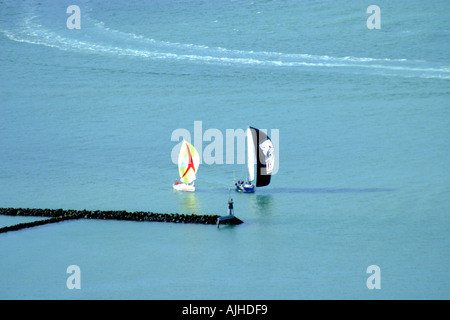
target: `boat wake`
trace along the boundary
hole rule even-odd
[[[377,58],[348,56],[340,57],[295,53],[238,50],[194,44],[189,44],[157,40],[145,36],[113,29],[108,27],[101,21],[90,20],[87,27],[82,27],[87,31],[82,33],[65,30],[50,30],[39,23],[38,16],[30,14],[13,28],[0,28],[0,32],[10,40],[18,42],[44,46],[64,50],[89,54],[106,55],[121,57],[132,57],[149,60],[164,60],[227,66],[242,66],[265,67],[298,69],[307,68],[328,68],[363,71],[379,75],[446,79],[450,79],[450,67],[435,66],[431,67],[427,61],[412,61],[405,59]]]
[[[302,194],[346,194],[351,193],[355,194],[362,193],[373,193],[392,192],[396,189],[388,188],[272,188],[266,192],[258,190],[258,193],[263,194],[297,194],[295,193]]]

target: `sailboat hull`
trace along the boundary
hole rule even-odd
[[[236,187],[236,191],[243,193],[254,193],[255,189],[256,188],[252,185],[244,184],[237,184]]]
[[[177,190],[178,191],[184,191],[193,192],[195,191],[195,187],[196,186],[187,184],[181,183],[177,183],[179,184],[173,184],[173,189]]]

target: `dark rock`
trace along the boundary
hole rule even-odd
[[[183,223],[216,224],[217,220],[220,216],[216,215],[202,215],[190,214],[168,213],[166,214],[150,212],[128,212],[123,210],[119,211],[103,211],[97,210],[93,211],[81,210],[45,209],[8,208],[0,208],[0,214],[9,215],[32,216],[39,216],[50,217],[51,219],[44,220],[2,228],[0,232],[4,232],[12,230],[18,230],[27,227],[66,220],[83,218],[86,219],[109,219],[122,220],[145,221]]]

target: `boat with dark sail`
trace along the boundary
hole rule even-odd
[[[244,193],[251,193],[255,192],[255,187],[262,187],[270,184],[271,176],[275,164],[274,149],[273,144],[269,136],[263,131],[253,127],[248,127],[246,131],[247,143],[247,158],[248,180],[240,180],[235,183],[236,191]],[[255,180],[255,186],[253,183]]]

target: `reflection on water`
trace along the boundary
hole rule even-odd
[[[254,194],[252,195],[251,196],[251,208],[255,211],[259,213],[263,213],[266,214],[272,212],[273,200],[273,198],[271,194]]]
[[[273,212],[277,197],[281,195],[298,194],[347,194],[382,193],[393,192],[397,189],[389,188],[352,188],[354,187],[342,188],[322,187],[316,188],[294,188],[280,187],[259,188],[253,193],[248,194],[236,192],[234,188],[212,187],[214,188],[199,188],[195,193],[187,192],[175,192],[183,212],[197,213],[202,209],[199,200],[195,194],[211,193],[224,195],[223,205],[225,211],[227,198],[235,198],[237,211],[250,210],[259,215],[263,214],[267,216]],[[245,206],[248,206],[245,210]]]
[[[184,192],[174,191],[175,193],[183,213],[198,213],[199,203],[199,201],[195,193],[196,192]]]

